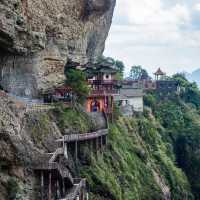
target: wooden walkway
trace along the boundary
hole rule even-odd
[[[68,178],[73,185],[73,178],[71,174],[68,169],[60,164],[61,163],[56,162],[57,157],[64,154],[63,148],[57,148],[55,152],[51,154],[47,154],[43,155],[43,158],[40,158],[40,163],[37,163],[36,167],[35,165],[35,170],[47,170],[49,171],[54,170],[58,171],[58,172],[62,178]]]
[[[57,162],[56,161],[59,155],[64,155],[64,150],[63,148],[59,148],[53,153],[44,154],[39,160],[41,161],[34,167],[34,170],[41,171],[41,183],[42,197],[44,194],[44,171],[48,171],[48,172],[50,176],[51,177],[51,173],[54,171],[56,171],[58,172],[60,176],[62,181],[64,181],[66,179],[70,182],[71,186],[71,188],[70,189],[64,188],[66,189],[62,189],[65,191],[64,198],[58,199],[61,200],[76,200],[77,197],[81,197],[78,199],[82,200],[86,200],[86,179],[81,179],[73,178],[72,175],[67,167],[63,166],[61,163]],[[51,196],[52,192],[50,188],[52,188],[52,178],[50,178],[48,183],[49,184],[48,195],[48,199]],[[63,187],[65,187],[65,184],[63,184]]]
[[[44,112],[48,112],[50,110],[55,109],[55,105],[54,104],[40,103],[34,103],[32,104],[26,104],[26,108],[25,112],[28,113],[34,113],[38,112],[39,113]]]
[[[108,129],[103,129],[95,132],[82,134],[78,134],[64,135],[62,139],[57,140],[57,142],[65,142],[70,143],[68,142],[82,141],[86,141],[98,138],[99,137],[108,135]]]
[[[82,144],[83,146],[85,142],[89,147],[90,148],[90,152],[96,152],[96,154],[98,159],[98,154],[99,152],[103,153],[103,147],[107,145],[107,141],[108,129],[103,129],[95,132],[88,133],[82,134],[77,134],[65,135],[60,139],[56,140],[56,141],[60,147],[61,145],[64,151],[64,156],[67,160],[68,158],[68,151],[71,151],[72,155],[73,155],[76,162],[78,161],[78,157],[79,157],[81,153],[79,149],[80,149]]]
[[[73,178],[71,174],[67,168],[63,166],[59,163],[55,162],[49,163],[45,163],[45,162],[41,165],[37,165],[39,166],[35,167],[35,170],[46,170],[50,171],[54,170],[58,171],[60,175],[63,178],[67,178],[73,185]]]

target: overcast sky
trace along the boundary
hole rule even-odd
[[[141,65],[151,73],[155,71],[159,67],[169,74],[182,71],[186,71],[190,72],[200,67],[200,0],[117,0],[117,4],[114,15],[113,22],[108,39],[107,40],[104,55],[109,56],[124,61],[127,67],[125,72],[127,73],[132,65]]]

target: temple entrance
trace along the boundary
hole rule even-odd
[[[91,102],[90,107],[91,112],[99,112],[100,110],[100,105],[99,101],[98,101],[95,99]]]

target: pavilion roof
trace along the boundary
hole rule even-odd
[[[117,73],[117,70],[114,65],[102,64],[90,64],[85,70],[86,74],[91,75],[96,75],[100,73],[109,74],[113,74]]]
[[[153,74],[156,75],[166,75],[166,73],[164,73],[159,67],[158,70]]]

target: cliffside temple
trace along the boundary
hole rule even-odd
[[[153,1],[141,0],[118,0],[117,9],[110,37],[106,45],[105,44],[111,26],[116,0],[0,0],[0,200],[200,200],[200,91],[196,83],[189,82],[184,74],[180,73],[168,76],[173,67],[160,67],[152,74],[155,78],[150,76],[147,71],[154,69],[152,63],[180,63],[187,64],[198,60],[193,53],[198,49],[198,22],[200,7],[200,3],[192,1],[172,1],[166,3],[162,0]],[[148,70],[140,66],[132,66],[128,75],[127,68],[138,61],[149,66]],[[105,48],[109,48],[105,55],[109,54],[116,58],[102,56]],[[122,55],[125,63],[119,60]]]

